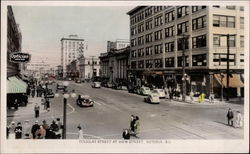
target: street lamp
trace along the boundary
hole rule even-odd
[[[181,93],[183,93],[182,97],[182,101],[184,101],[185,103],[186,97],[186,81],[189,81],[190,80],[187,74],[185,73],[182,78],[183,86],[183,92]]]
[[[64,88],[65,86],[63,94],[64,100],[63,98],[64,102],[63,100],[64,103],[63,108],[63,131],[62,138],[65,139],[66,139],[66,121],[67,105],[67,99],[71,96],[73,98],[77,97],[76,96],[76,94],[74,90],[73,89],[71,94],[69,94],[66,89],[68,87],[69,83],[68,81],[64,81],[63,84]],[[55,94],[55,97],[59,97],[60,95],[58,92],[58,90]]]

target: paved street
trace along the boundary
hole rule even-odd
[[[76,139],[78,130],[77,127],[79,124],[83,126],[84,138],[122,139],[121,135],[124,128],[129,128],[131,114],[138,115],[140,118],[140,122],[141,126],[139,135],[140,139],[221,139],[243,139],[243,128],[235,128],[227,126],[226,112],[230,106],[234,111],[239,110],[243,113],[243,105],[225,103],[205,104],[191,104],[174,101],[162,100],[160,104],[148,104],[143,102],[143,97],[135,94],[131,94],[124,90],[117,90],[106,88],[95,89],[91,87],[90,83],[86,83],[78,84],[71,81],[68,90],[74,89],[77,94],[85,94],[90,95],[95,102],[94,107],[88,108],[81,108],[76,105],[76,98],[68,98],[67,115],[67,139]],[[49,124],[50,124],[53,119],[60,117],[62,122],[63,104],[63,98],[61,95],[60,97],[51,99],[51,112],[43,111],[42,105],[41,108],[42,111],[39,119],[40,124],[45,118]],[[13,120],[22,122],[27,119],[30,119],[32,123],[35,121],[33,108],[32,104],[40,99],[30,97],[28,107],[20,107],[20,111],[10,113],[9,111],[7,120],[8,124]],[[49,87],[50,88],[55,89],[55,84]]]

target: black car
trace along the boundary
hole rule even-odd
[[[91,96],[85,95],[81,95],[80,98],[79,97],[76,101],[76,104],[81,107],[93,107],[94,105],[94,101],[89,97]]]
[[[62,83],[58,83],[57,86],[57,90],[64,90],[65,88],[65,87]]]
[[[55,94],[53,93],[52,89],[48,89],[45,95],[46,97],[44,98],[54,98]]]

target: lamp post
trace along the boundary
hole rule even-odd
[[[76,96],[75,92],[73,89],[72,92],[73,93],[69,94],[66,89],[68,87],[69,83],[68,81],[64,81],[63,84],[63,85],[65,88],[64,87],[63,98],[64,96],[63,103],[63,130],[62,139],[66,139],[66,131],[67,117],[66,118],[67,114],[66,114],[67,112],[67,99],[71,96],[73,98],[77,97]],[[59,97],[60,93],[59,95],[58,90],[55,95],[55,97]]]
[[[186,81],[190,80],[189,79],[188,75],[185,73],[182,78],[183,86],[183,91],[184,89],[183,93],[182,97],[183,95],[182,100],[184,103],[186,99],[186,88],[187,90],[186,85]]]
[[[222,72],[220,75],[221,79],[221,103],[223,100],[223,80],[224,76]]]

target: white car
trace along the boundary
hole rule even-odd
[[[149,87],[141,87],[139,90],[138,94],[139,92],[139,94],[147,96],[148,95],[152,92],[151,91]]]
[[[156,90],[159,96],[159,98],[165,98],[166,96],[164,89],[155,89],[154,88],[155,92]]]
[[[159,104],[160,102],[159,96],[157,91],[153,90],[152,90],[150,94],[145,98],[144,99],[145,102],[153,104]]]
[[[93,82],[92,87],[95,88],[101,88],[101,83],[99,82]]]

